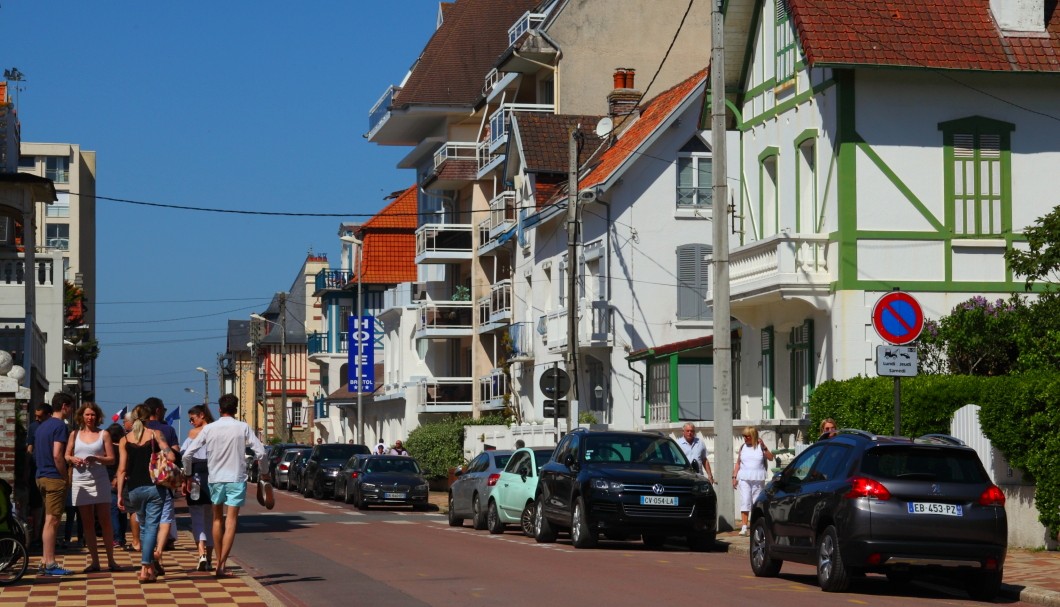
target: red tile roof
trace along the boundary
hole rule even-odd
[[[1047,1],[1048,25],[1045,34],[1017,35],[1002,35],[991,14],[989,0],[789,0],[801,47],[810,65],[880,65],[971,70],[1053,72],[1060,71],[1060,8],[1055,0]]]
[[[420,185],[426,189],[434,183],[438,181],[465,181],[469,182],[477,180],[478,163],[476,159],[464,159],[448,158],[423,179]]]
[[[632,155],[637,152],[640,145],[692,94],[705,83],[708,71],[705,67],[684,81],[661,93],[644,106],[639,117],[623,131],[613,145],[601,155],[600,160],[593,170],[580,180],[580,187],[585,188],[601,184]]]
[[[518,129],[525,170],[531,172],[567,173],[569,169],[568,164],[569,134],[571,130],[580,124],[586,136],[579,153],[579,166],[585,163],[602,142],[593,129],[601,117],[584,115],[561,115],[533,112],[515,112],[513,116],[513,121]]]
[[[517,19],[537,4],[539,0],[457,0],[450,5],[442,5],[443,22],[431,37],[401,89],[395,96],[392,107],[423,104],[454,105],[472,105],[481,97],[485,76],[492,68],[498,56],[508,48],[507,32]]]
[[[394,284],[416,281],[417,272],[414,260],[416,247],[415,231],[417,226],[417,186],[411,186],[376,215],[364,223],[360,229],[364,243],[364,272],[361,282],[371,284]]]

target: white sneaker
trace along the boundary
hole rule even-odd
[[[748,534],[748,529],[746,525],[743,525],[739,533],[740,536],[747,536]]]

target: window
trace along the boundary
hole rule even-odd
[[[568,269],[568,260],[566,254],[559,263],[558,281],[557,282],[558,307],[562,309],[567,305]]]
[[[810,318],[801,325],[790,330],[789,340],[791,379],[791,401],[793,409],[790,414],[808,417],[809,399],[814,387],[813,322]]]
[[[36,156],[21,156],[20,154],[18,161],[18,168],[23,169],[36,169]]]
[[[762,330],[761,339],[762,361],[761,365],[762,375],[762,402],[763,410],[762,415],[764,419],[774,419],[774,396],[775,392],[774,379],[774,369],[775,365],[774,352],[774,332],[772,327],[768,327]]]
[[[69,183],[69,169],[70,161],[68,157],[58,157],[50,156],[46,158],[46,172],[45,177],[56,183]]]
[[[710,309],[705,302],[709,289],[709,268],[712,249],[709,245],[701,244],[691,244],[677,247],[677,319],[682,320],[708,320],[712,318]]]
[[[580,296],[589,301],[608,300],[606,288],[606,271],[604,257],[605,248],[602,239],[584,245],[583,261],[584,266],[580,282]]]
[[[670,388],[670,365],[668,359],[650,365],[648,372],[648,423],[671,422]]]
[[[69,250],[69,224],[61,223],[51,223],[46,225],[46,239],[45,246],[51,248],[62,250]]]
[[[778,198],[779,194],[778,179],[778,158],[774,151],[775,147],[767,150],[761,160],[760,171],[760,201],[759,208],[760,234],[763,238],[777,233]]]
[[[775,82],[779,85],[793,78],[795,74],[796,48],[795,34],[790,16],[789,0],[774,0],[775,4]]]
[[[301,401],[293,401],[287,405],[286,411],[287,423],[292,427],[300,427],[306,425],[303,416],[303,405]]]
[[[54,202],[46,206],[46,217],[67,218],[70,216],[70,196],[69,192],[56,192],[57,200]]]
[[[678,154],[677,165],[678,169],[677,200],[677,208],[709,208],[712,203],[712,159],[706,146],[698,137],[694,136],[681,148]]]
[[[797,145],[797,153],[798,171],[796,176],[797,182],[797,201],[798,209],[796,230],[800,233],[816,233],[818,212],[817,204],[815,139],[808,139]]]
[[[1011,124],[980,117],[973,117],[941,124],[940,129],[944,132],[947,214],[947,227],[951,228],[956,236],[979,237],[997,237],[1011,230],[1011,199],[1010,132],[1015,128]]]

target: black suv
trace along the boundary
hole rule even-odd
[[[753,505],[751,514],[750,563],[756,577],[776,576],[785,560],[815,565],[821,590],[838,593],[847,589],[851,577],[868,572],[883,573],[894,583],[905,583],[917,574],[943,574],[963,577],[972,599],[992,600],[1001,584],[1007,548],[1007,523],[1004,494],[991,481],[975,452],[951,436],[931,435],[918,438],[879,436],[857,430],[843,430],[834,437],[816,442],[799,455],[767,485]]]
[[[317,444],[309,455],[302,474],[303,496],[324,499],[325,495],[329,497],[333,495],[335,479],[344,463],[354,455],[370,453],[370,449],[365,445],[353,444]]]
[[[669,536],[684,536],[692,550],[707,551],[714,546],[716,535],[716,495],[707,479],[699,473],[698,463],[689,463],[678,445],[666,435],[643,432],[593,431],[576,429],[561,440],[551,458],[539,471],[540,478],[536,495],[534,534],[538,542],[555,542],[557,528],[569,529],[573,545],[578,548],[594,547],[601,532],[609,539],[622,540],[641,535],[645,544],[651,547],[660,547]]]

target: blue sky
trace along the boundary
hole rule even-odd
[[[339,221],[358,221],[383,207],[383,196],[412,184],[414,173],[394,167],[408,149],[377,147],[364,139],[369,111],[388,85],[399,83],[433,32],[438,0],[363,2],[353,0],[181,2],[0,0],[0,67],[16,67],[26,76],[18,95],[23,141],[74,143],[97,153],[97,195],[106,197],[196,207],[280,212],[351,213],[351,217],[287,218],[171,210],[98,200],[98,294],[93,296],[102,351],[97,370],[97,398],[107,415],[152,395],[161,397],[170,407],[200,403],[204,377],[195,367],[211,369],[210,402],[217,401],[217,354],[224,351],[227,318],[245,319],[266,307],[274,292],[288,290],[308,250],[325,253],[337,266]]]

